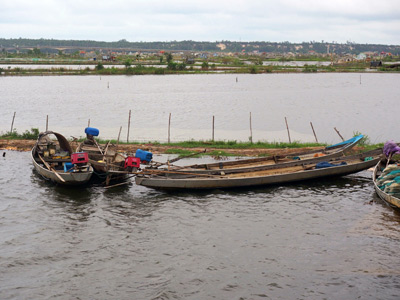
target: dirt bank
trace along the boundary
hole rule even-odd
[[[300,150],[299,148],[283,149],[259,149],[261,148],[253,149],[225,149],[211,148],[207,151],[221,151],[235,155],[242,156],[257,156],[263,154],[276,155],[274,154],[286,155],[292,153],[298,152]],[[167,150],[172,149],[182,149],[182,147],[170,146],[157,145],[149,144],[131,144],[129,145],[123,144],[119,145],[118,149],[124,152],[135,152],[137,148],[144,150],[149,151],[155,154],[159,154],[166,153]],[[28,151],[32,149],[36,141],[34,140],[12,140],[0,139],[0,149],[3,150]],[[186,150],[197,152],[204,150],[204,148],[183,148]],[[310,147],[306,148],[301,148],[302,151],[307,150],[317,149],[323,147]],[[78,144],[71,143],[74,149]]]

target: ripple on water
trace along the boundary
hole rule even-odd
[[[399,282],[400,259],[394,254],[400,245],[400,215],[379,201],[375,194],[367,172],[341,178],[297,184],[246,189],[199,192],[168,193],[131,185],[109,190],[96,186],[73,189],[57,187],[42,180],[33,171],[26,153],[9,152],[0,165],[0,182],[7,182],[7,189],[1,188],[0,215],[0,241],[2,245],[0,256],[0,298],[64,299],[68,298],[123,299],[229,299],[233,298],[254,299],[260,298],[281,299],[356,299],[396,299]],[[28,171],[5,179],[5,174],[16,167]]]

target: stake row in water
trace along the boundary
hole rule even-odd
[[[253,142],[252,121],[252,116],[250,111],[249,117],[250,129],[250,135],[249,139],[252,144]],[[131,110],[129,110],[128,124],[127,139],[127,143],[129,143],[129,139],[131,120]],[[171,118],[172,114],[170,113],[169,112],[168,129],[168,142],[169,144],[171,142],[170,138],[171,134],[170,135],[171,123]],[[212,119],[212,141],[214,141],[215,127],[215,117],[213,114]],[[288,134],[289,143],[291,143],[290,131],[289,128],[288,124],[287,117],[285,117],[285,122]],[[10,133],[14,132],[13,131],[16,112],[14,112],[11,125]],[[310,122],[311,128],[316,141],[318,144],[318,139],[315,132],[312,122]],[[46,119],[46,131],[48,131],[49,120],[49,116],[47,114]],[[341,139],[344,141],[343,137],[338,130],[337,130],[335,126],[334,129]],[[122,128],[122,126],[121,125],[119,132],[118,139],[118,144],[119,142],[120,136]],[[88,127],[90,127],[90,119],[88,119]]]

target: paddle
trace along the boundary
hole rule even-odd
[[[170,164],[180,160],[186,158],[192,157],[202,153],[206,153],[207,149],[205,149],[202,151],[193,153],[189,155],[184,156],[180,156],[174,159],[170,160],[169,160],[165,163],[156,163],[160,165],[155,166],[158,167],[156,168],[163,166],[163,165],[167,165],[170,166]]]
[[[38,154],[39,159],[42,161],[45,166],[57,176],[60,180],[60,181],[65,183],[65,180],[57,173],[55,169],[50,166],[41,156],[42,155]]]

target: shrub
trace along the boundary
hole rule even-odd
[[[95,69],[99,71],[104,69],[104,66],[100,61],[95,68]]]

